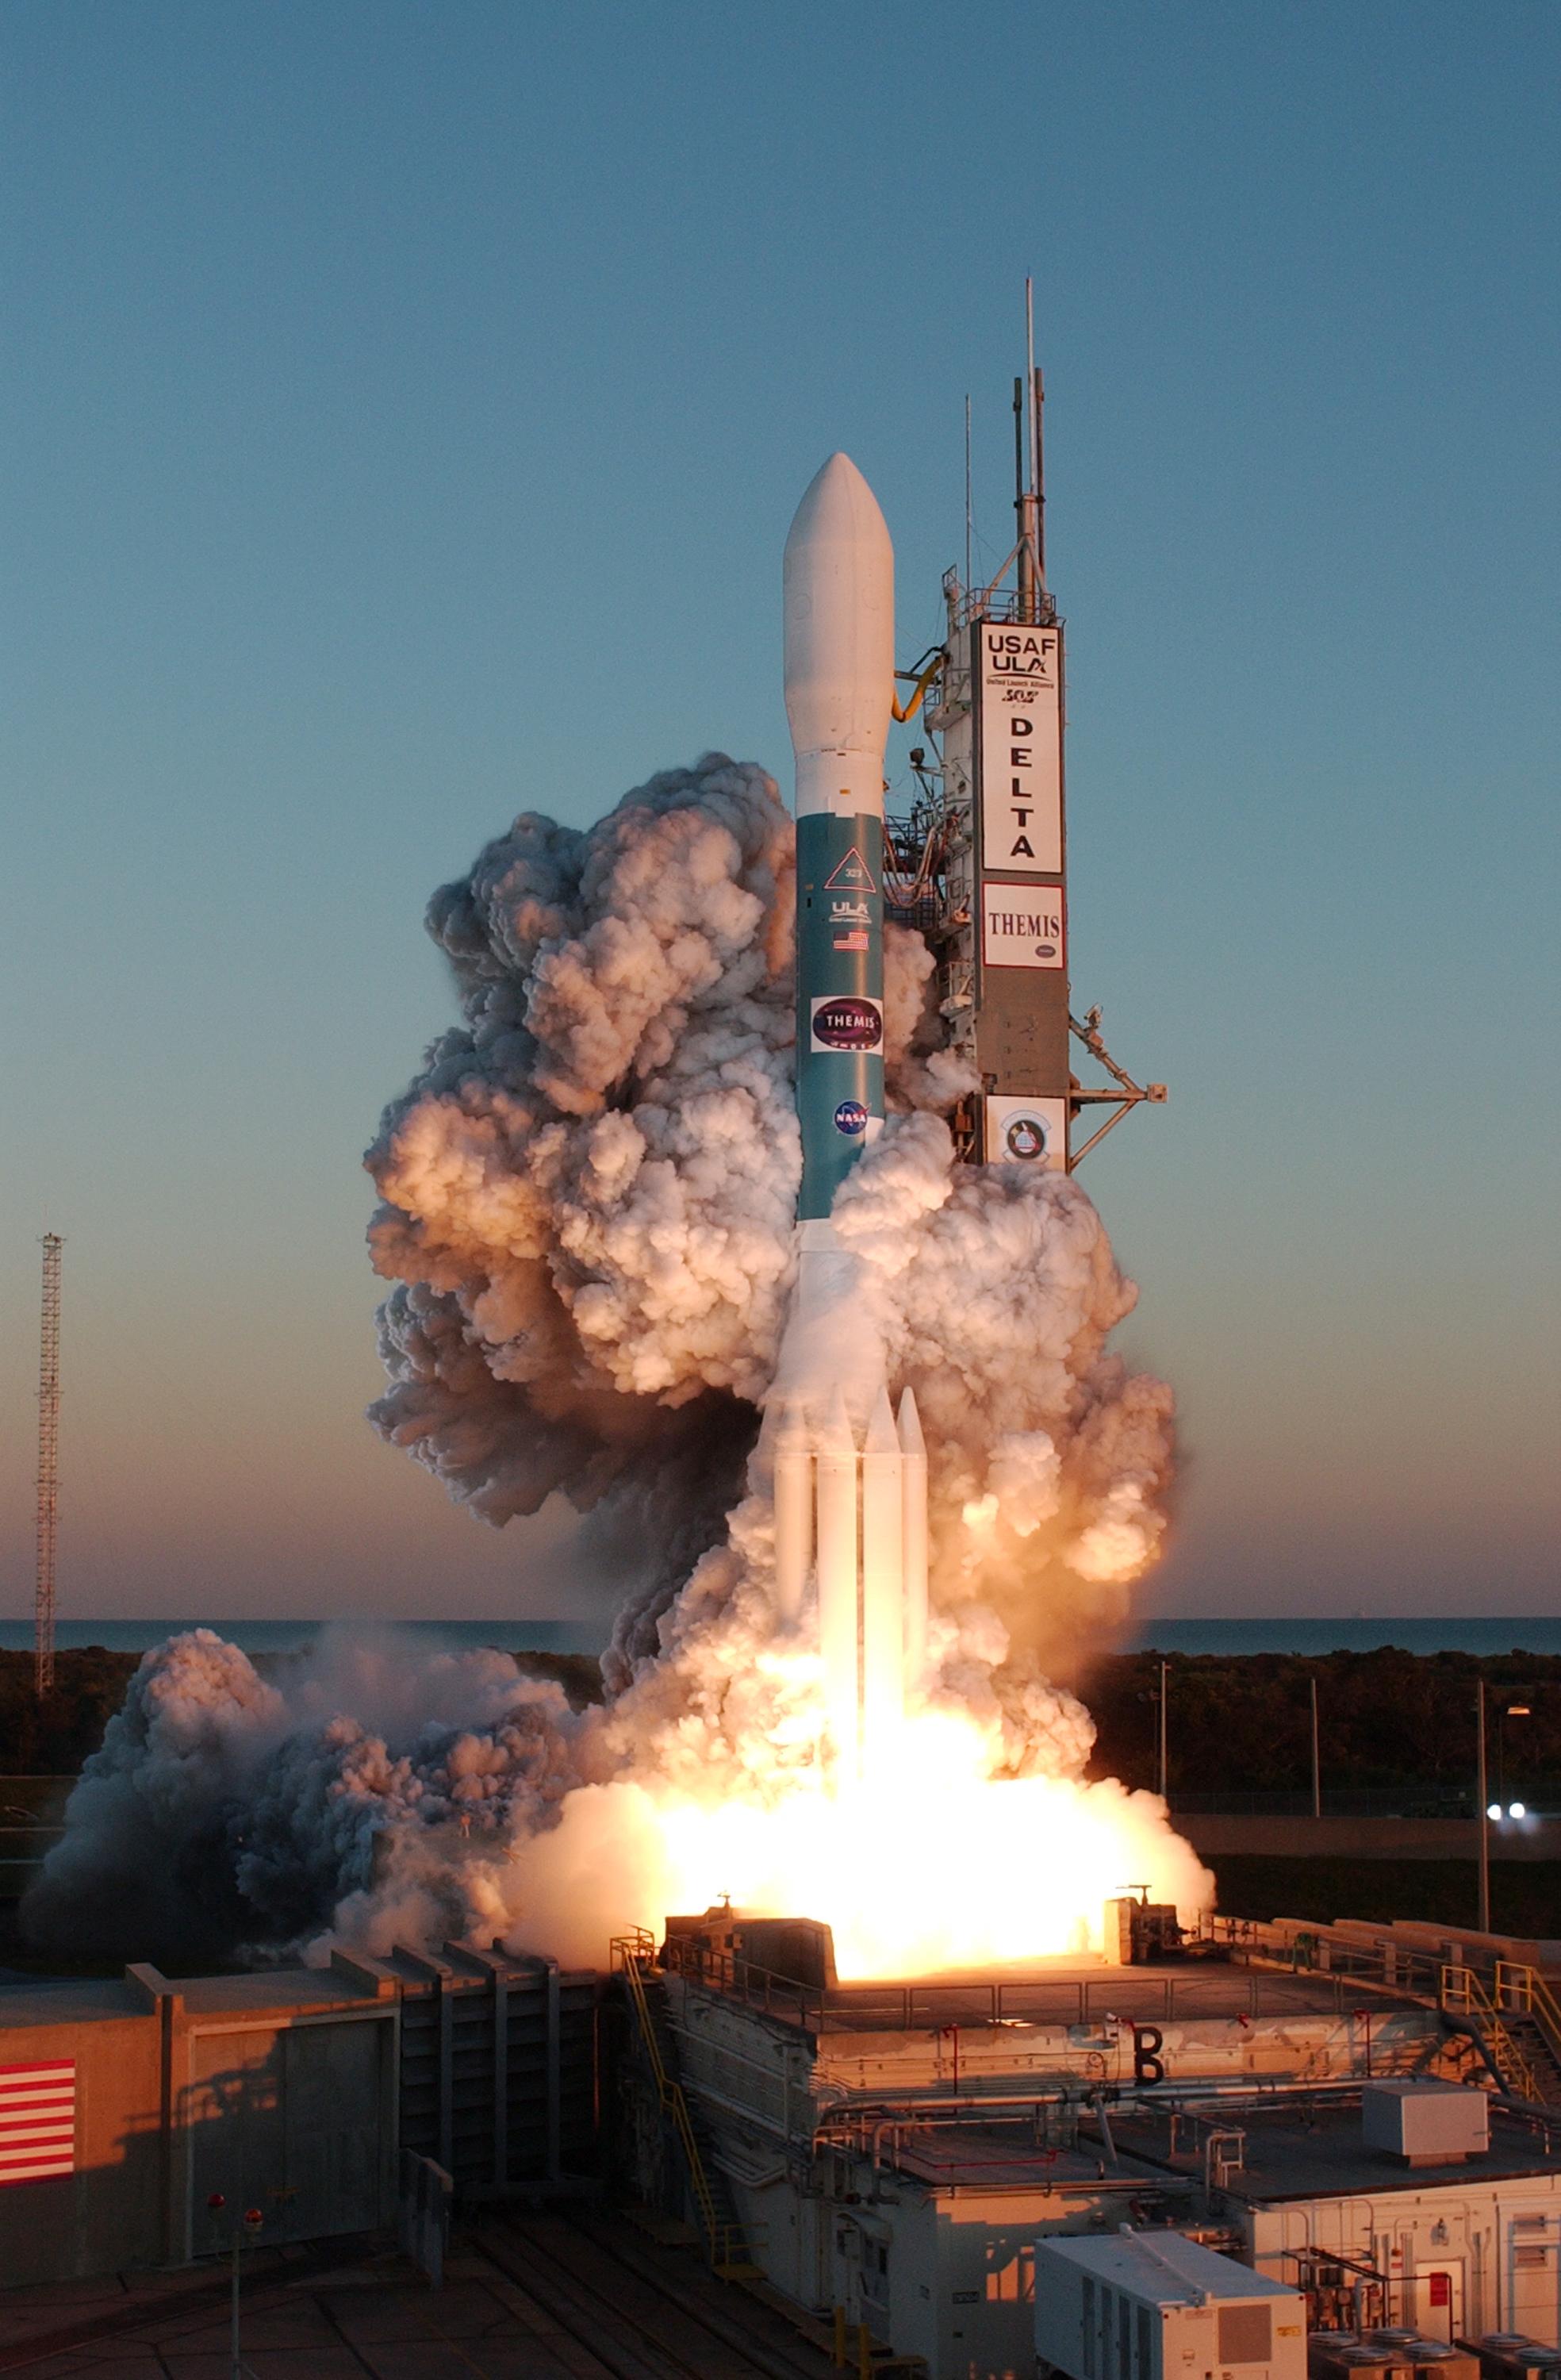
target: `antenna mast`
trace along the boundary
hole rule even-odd
[[[58,1480],[59,1353],[62,1236],[49,1232],[43,1237],[39,1402],[39,1452],[37,1480],[35,1619],[35,1693],[41,1699],[54,1690],[54,1675],[55,1572]]]
[[[964,589],[967,597],[971,589],[973,563],[973,509],[971,397],[967,393],[964,407],[965,528]]]
[[[1041,378],[1035,360],[1033,283],[1028,275],[1025,282],[1026,367],[1024,379],[1015,378],[1013,400],[1015,448],[1015,501],[1020,619],[1028,624],[1041,620],[1045,589],[1042,552],[1040,472],[1041,442],[1040,417]]]

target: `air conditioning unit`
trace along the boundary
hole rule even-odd
[[[1358,2332],[1313,2332],[1308,2338],[1308,2368],[1311,2380],[1411,2380],[1409,2364],[1380,2346],[1369,2345]]]
[[[1489,2143],[1488,2096],[1482,2091],[1457,2084],[1410,2081],[1365,2084],[1361,2094],[1362,2138],[1364,2145],[1414,2165],[1446,2164],[1486,2153]]]
[[[1458,2347],[1477,2357],[1483,2380],[1561,2380],[1561,2348],[1516,2333],[1490,2333],[1474,2339],[1459,2339]]]
[[[1434,2380],[1482,2380],[1478,2360],[1468,2350],[1402,2328],[1381,2328],[1364,2333],[1363,2344],[1409,2367],[1414,2374],[1434,2371]]]
[[[1305,2308],[1301,2294],[1172,2231],[1123,2232],[1107,2236],[1042,2238],[1035,2244],[1035,2307],[1038,2372],[1066,2374],[1066,2380],[1306,2380]]]

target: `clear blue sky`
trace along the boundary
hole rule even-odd
[[[358,1419],[375,1383],[360,1149],[451,1003],[419,923],[424,898],[522,806],[583,821],[650,771],[715,744],[783,771],[779,552],[800,488],[843,444],[872,479],[897,540],[903,659],[929,639],[941,569],[962,548],[962,406],[974,395],[982,551],[1000,555],[1022,277],[1033,271],[1048,386],[1049,560],[1071,634],[1074,980],[1130,1067],[1170,1082],[1172,1105],[1127,1123],[1083,1173],[1144,1293],[1128,1343],[1177,1384],[1188,1451],[1177,1547],[1157,1591],[1174,1611],[1553,1610],[1555,1444],[1557,286],[1561,12],[1553,0],[925,6],[493,5],[491,0],[11,0],[3,16],[5,616],[0,1611],[29,1604],[37,1232],[67,1232],[65,1608],[96,1613],[564,1610],[568,1565],[540,1533],[486,1534]],[[608,680],[579,658],[605,626],[619,656]]]

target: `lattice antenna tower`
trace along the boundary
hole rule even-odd
[[[58,1481],[59,1360],[62,1236],[49,1232],[43,1237],[39,1402],[39,1453],[37,1481],[35,1617],[35,1692],[40,1698],[51,1693],[54,1680],[55,1587]]]

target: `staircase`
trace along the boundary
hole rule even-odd
[[[1532,2104],[1561,2107],[1561,2009],[1542,1975],[1534,1968],[1499,1961],[1488,1982],[1468,1966],[1446,1966],[1442,1969],[1441,2003],[1444,2011],[1459,2020],[1475,2043],[1489,2071],[1507,2094]]]
[[[1561,2008],[1543,1975],[1534,1967],[1503,1961],[1495,1966],[1492,1996],[1501,2010],[1506,2028],[1518,2044],[1537,2087],[1534,2095],[1549,2106],[1561,2106]]]
[[[1561,2107],[1561,2058],[1557,2057],[1545,2028],[1531,2015],[1509,2013],[1503,2019],[1506,2031],[1519,2049],[1534,2087],[1529,2095],[1548,2106]]]
[[[760,2274],[728,2184],[711,2156],[708,2131],[680,2083],[676,2042],[668,2021],[663,1990],[655,1968],[655,1938],[642,1928],[633,1934],[614,1938],[611,1946],[613,1969],[623,1975],[661,2108],[671,2121],[682,2149],[696,2212],[710,2266],[720,2277],[732,2279],[756,2277]]]

